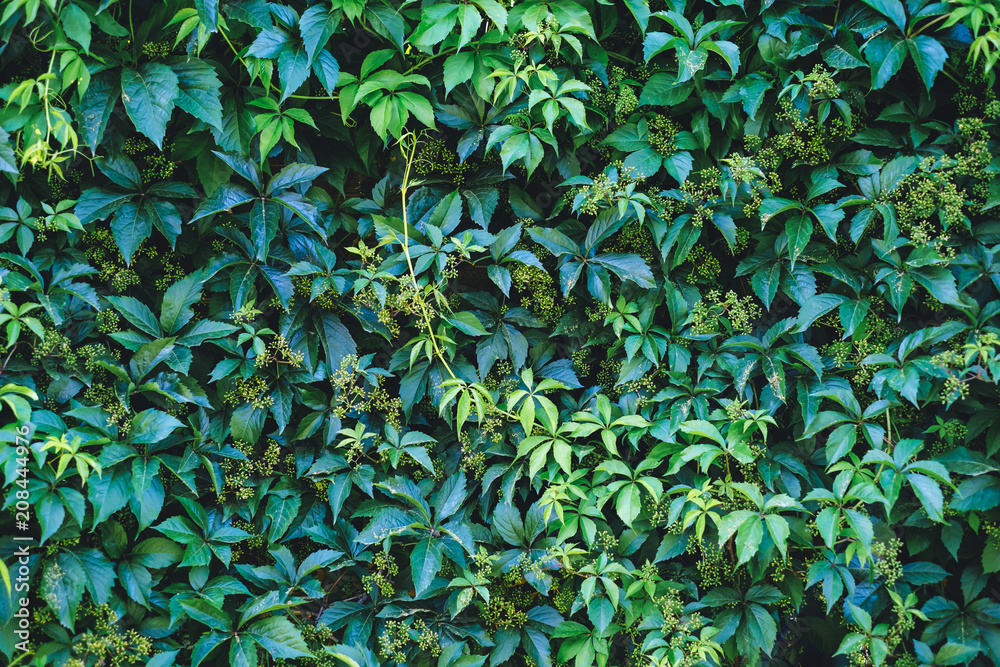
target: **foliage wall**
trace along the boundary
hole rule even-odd
[[[23,582],[14,539],[17,502],[30,503],[29,641],[16,633],[19,595],[0,592],[0,651],[15,665],[389,665],[486,666],[987,665],[1000,663],[1000,464],[998,219],[1000,111],[992,70],[1000,40],[994,3],[881,0],[461,0],[284,0],[6,0],[0,19],[0,246],[4,499],[2,552],[15,585]],[[17,428],[29,431],[30,448],[18,447]]]

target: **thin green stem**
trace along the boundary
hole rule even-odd
[[[441,362],[452,379],[457,379],[439,347],[427,310],[426,305],[423,301],[409,250],[407,203],[407,195],[410,179],[411,170],[415,160],[415,156],[418,143],[416,135],[408,132],[401,140],[406,161],[403,180],[401,186],[403,229],[403,249],[413,287],[415,292],[414,297],[418,300],[420,312],[423,319],[435,354]],[[407,149],[404,144],[408,137],[412,142],[407,155]]]

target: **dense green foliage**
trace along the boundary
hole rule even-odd
[[[0,20],[0,311],[4,560],[17,585],[16,503],[30,504],[30,640],[16,634],[19,595],[0,592],[0,652],[14,662],[62,665],[347,665],[528,666],[943,665],[1000,663],[1000,395],[1000,220],[1000,102],[993,87],[1000,18],[992,1],[877,0],[422,0],[166,0],[6,0]]]

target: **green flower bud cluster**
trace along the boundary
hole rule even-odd
[[[554,607],[563,615],[568,615],[577,596],[577,591],[571,586],[571,582],[559,582],[555,582],[550,590],[550,596]]]
[[[239,500],[248,500],[254,496],[257,479],[274,475],[281,462],[280,457],[280,446],[275,440],[268,440],[268,445],[263,453],[256,452],[253,444],[242,441],[234,441],[234,447],[248,457],[243,461],[225,458],[219,461],[219,465],[224,474],[224,485],[223,492],[220,496],[220,501],[224,501],[228,491],[233,491]]]
[[[395,594],[392,578],[398,575],[399,569],[393,557],[384,551],[375,552],[372,561],[372,569],[369,574],[362,577],[362,585],[365,590],[370,590],[375,586],[383,597],[389,597]]]
[[[512,280],[521,297],[521,304],[549,326],[556,325],[565,313],[565,300],[561,299],[553,276],[543,269],[519,263],[514,265],[511,271]]]
[[[813,69],[810,76],[813,77],[812,85],[809,90],[809,96],[810,100],[817,98],[822,99],[834,99],[839,97],[841,92],[839,85],[835,82],[832,76],[822,64],[816,64]]]
[[[711,222],[713,214],[707,203],[714,201],[718,196],[721,177],[721,172],[718,168],[710,167],[693,174],[680,186],[680,190],[683,195],[684,202],[692,211],[691,225],[701,228],[705,222]]]
[[[615,120],[619,125],[627,123],[630,116],[638,106],[638,98],[630,85],[626,84],[622,84],[619,89],[615,104]]]
[[[114,333],[122,330],[122,323],[120,317],[116,311],[109,309],[105,309],[97,312],[95,319],[98,329],[102,333]]]
[[[59,201],[78,198],[80,191],[80,183],[82,179],[82,172],[77,169],[69,169],[60,177],[50,178],[48,183],[50,188],[51,200],[57,202]]]
[[[521,629],[528,620],[527,612],[518,608],[515,604],[498,592],[490,592],[490,601],[485,606],[483,613],[484,622],[493,630],[506,629]]]
[[[100,270],[100,279],[109,282],[114,290],[121,292],[140,283],[138,275],[133,268],[127,266],[109,227],[94,229],[83,234],[83,246],[86,256],[95,267]],[[152,258],[158,256],[157,252],[144,242],[140,244],[133,259],[133,264],[141,257]]]
[[[157,59],[165,57],[170,54],[173,45],[168,41],[161,41],[159,42],[148,42],[143,44],[142,49],[143,54],[150,59]]]
[[[872,542],[871,550],[875,558],[873,565],[876,575],[883,577],[887,586],[892,586],[902,577],[903,571],[902,565],[899,560],[899,555],[902,549],[903,543],[899,538],[893,538],[885,542],[876,540]]]
[[[427,652],[433,657],[437,657],[441,655],[440,635],[427,626],[423,619],[417,618],[413,624],[413,630],[419,633],[416,641],[420,651]]]
[[[130,156],[135,156],[145,152],[153,150],[155,147],[149,140],[142,136],[138,135],[134,135],[125,140],[123,147],[122,152]]]
[[[712,282],[716,280],[721,272],[721,266],[718,260],[701,244],[697,244],[691,250],[688,256],[687,260],[692,266],[689,277],[689,281],[705,280]]]
[[[146,166],[140,170],[143,183],[148,183],[170,179],[180,162],[171,161],[161,154],[153,154],[145,157]]]
[[[733,570],[733,565],[725,556],[724,552],[712,542],[703,541],[698,546],[701,552],[701,558],[696,562],[696,567],[701,577],[701,586],[707,589],[722,585],[732,580]],[[695,542],[692,538],[691,543]]]
[[[978,113],[982,110],[991,102],[995,101],[995,90],[989,83],[982,66],[975,66],[969,60],[957,64],[957,68],[961,74],[959,81],[959,88],[951,100],[957,104],[959,113],[963,115],[968,115]]]
[[[473,478],[478,480],[481,479],[486,469],[486,457],[484,452],[473,452],[468,450],[463,446],[462,450],[463,454],[460,465],[461,469]]]
[[[383,658],[390,659],[397,663],[407,663],[407,657],[404,650],[410,642],[409,628],[405,622],[401,621],[388,620],[385,624],[384,629],[379,638],[379,651]]]
[[[257,409],[265,409],[271,407],[274,402],[273,397],[267,394],[269,388],[265,379],[258,376],[253,376],[247,380],[239,376],[233,380],[230,390],[224,396],[224,402],[234,406],[245,404],[250,404]]]
[[[608,252],[633,253],[640,255],[647,263],[653,264],[658,257],[659,251],[656,245],[652,234],[646,225],[634,219],[627,224],[601,247]]]
[[[286,337],[282,335],[277,335],[267,344],[264,354],[257,357],[256,363],[258,368],[272,364],[280,365],[281,364],[287,365],[291,369],[295,369],[300,368],[304,360],[305,353],[292,350]]]
[[[107,422],[109,426],[116,425],[123,434],[128,432],[130,425],[129,417],[131,410],[123,404],[112,386],[102,383],[93,383],[83,394],[84,400],[101,407],[108,415]]]
[[[233,563],[263,565],[269,557],[266,553],[267,542],[252,523],[241,518],[233,518],[231,526],[247,533],[251,536],[231,545]]]
[[[752,333],[754,324],[762,315],[762,311],[752,296],[739,297],[734,291],[728,291],[724,298],[719,290],[710,290],[694,305],[689,316],[689,321],[695,334],[712,334],[720,332],[720,325],[725,326],[727,330],[743,333],[748,335]]]
[[[807,117],[797,108],[789,97],[782,97],[779,103],[781,110],[776,113],[776,121],[792,126],[790,132],[775,135],[768,140],[768,146],[785,158],[791,158],[814,165],[831,159],[831,147],[836,141],[856,134],[861,129],[859,116],[855,116],[849,123],[838,117],[820,125],[816,117],[812,116]]]
[[[118,615],[106,604],[98,605],[88,602],[82,602],[78,612],[82,620],[94,619],[95,626],[93,630],[89,630],[75,640],[72,650],[75,658],[81,660],[83,664],[105,665],[109,667],[120,667],[124,665],[142,665],[148,662],[154,651],[152,639],[141,635],[134,629],[123,630],[120,626]]]
[[[674,155],[677,150],[676,139],[681,129],[679,124],[675,123],[670,116],[663,114],[658,114],[648,120],[647,124],[649,135],[649,141],[652,147],[662,156],[667,157]]]
[[[55,329],[46,327],[44,331],[44,338],[37,340],[30,359],[32,366],[38,367],[45,361],[62,360],[67,366],[75,366],[78,362],[79,357],[77,352],[74,348],[72,340]]]
[[[457,187],[461,187],[464,183],[467,176],[476,170],[479,165],[473,161],[462,162],[457,153],[449,149],[444,141],[436,139],[427,142],[419,149],[414,167],[418,174],[425,176],[433,175],[446,177],[454,182]],[[509,124],[516,124],[522,122],[522,118],[518,116],[518,120]]]

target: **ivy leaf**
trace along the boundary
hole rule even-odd
[[[282,87],[280,101],[283,102],[300,88],[309,76],[310,68],[310,59],[306,52],[300,49],[286,49],[282,50],[278,57],[278,68]]]
[[[195,0],[195,4],[200,22],[210,33],[218,31],[218,22],[219,0]]]
[[[636,178],[651,178],[657,173],[664,162],[663,158],[653,147],[648,147],[637,151],[630,153],[623,162],[623,168],[634,174]]]
[[[131,264],[131,260],[141,243],[149,237],[152,231],[152,221],[146,213],[144,206],[133,202],[128,202],[121,206],[112,221],[111,228],[114,239],[124,259],[127,267]]]
[[[418,599],[430,586],[441,567],[444,550],[441,540],[436,538],[428,537],[417,543],[412,552],[410,560],[415,590],[415,595]]]
[[[171,69],[177,76],[179,93],[176,100],[177,106],[217,130],[221,130],[223,125],[223,108],[220,96],[221,84],[212,65],[201,59],[186,57],[172,59],[169,64]]]
[[[926,512],[931,519],[940,523],[945,523],[943,512],[943,495],[937,482],[927,476],[916,473],[907,473],[906,477]]]
[[[868,298],[863,299],[847,301],[841,304],[839,310],[840,321],[844,329],[842,340],[846,339],[852,335],[856,329],[863,321],[868,312],[871,304]]]
[[[592,262],[605,267],[617,275],[620,279],[630,281],[642,287],[649,289],[655,289],[656,285],[653,275],[648,265],[638,254],[606,253],[593,258]]]
[[[91,43],[91,22],[85,11],[77,5],[73,4],[68,4],[59,12],[59,18],[67,37],[80,44],[85,52],[89,52]]]
[[[314,656],[309,652],[300,632],[285,616],[273,616],[255,622],[243,631],[269,653],[275,659],[292,659],[302,657],[310,658]]]
[[[256,259],[260,261],[266,260],[271,243],[277,234],[280,217],[279,205],[272,201],[268,200],[255,199],[250,214],[250,221],[252,241],[256,252]]]
[[[19,173],[16,156],[12,145],[10,142],[10,136],[6,130],[0,127],[0,171],[16,174]]]
[[[320,2],[311,6],[304,11],[299,22],[299,27],[308,60],[311,64],[315,64],[318,55],[340,25],[341,12],[332,10]]]
[[[365,6],[365,17],[375,32],[389,40],[402,52],[406,26],[398,10],[390,6],[377,3],[372,3]]]
[[[328,50],[322,50],[319,55],[312,65],[313,71],[326,92],[332,96],[339,79],[340,73],[340,67],[338,62]]]
[[[881,89],[900,69],[905,59],[907,51],[907,40],[895,40],[881,36],[871,41],[865,51],[866,56],[871,67],[872,75],[872,86],[873,90]]]
[[[791,267],[794,268],[795,262],[807,245],[813,233],[813,224],[811,219],[804,215],[798,215],[790,218],[786,223],[785,228],[788,236],[791,261]]]
[[[161,150],[167,125],[179,91],[179,77],[166,65],[155,62],[146,62],[135,70],[123,67],[121,76],[122,96],[126,111],[139,132],[147,136]]]
[[[948,55],[941,43],[931,37],[924,35],[919,35],[907,40],[907,45],[911,56],[921,77],[925,84],[927,91],[930,92],[935,77],[943,68]]]
[[[113,110],[122,92],[120,77],[113,76],[112,72],[107,70],[93,75],[87,89],[83,94],[76,109],[76,116],[82,141],[90,148],[91,152],[95,152],[102,139]],[[0,169],[3,163],[0,158]]]
[[[646,32],[651,14],[650,9],[648,4],[648,0],[625,0],[626,5],[638,24],[642,33]]]
[[[279,542],[285,535],[298,515],[301,504],[301,498],[295,494],[283,498],[275,495],[269,497],[265,515],[271,521],[268,530],[268,539],[272,542]]]
[[[905,32],[906,20],[906,14],[901,0],[863,0],[867,4],[895,23],[899,30]]]

